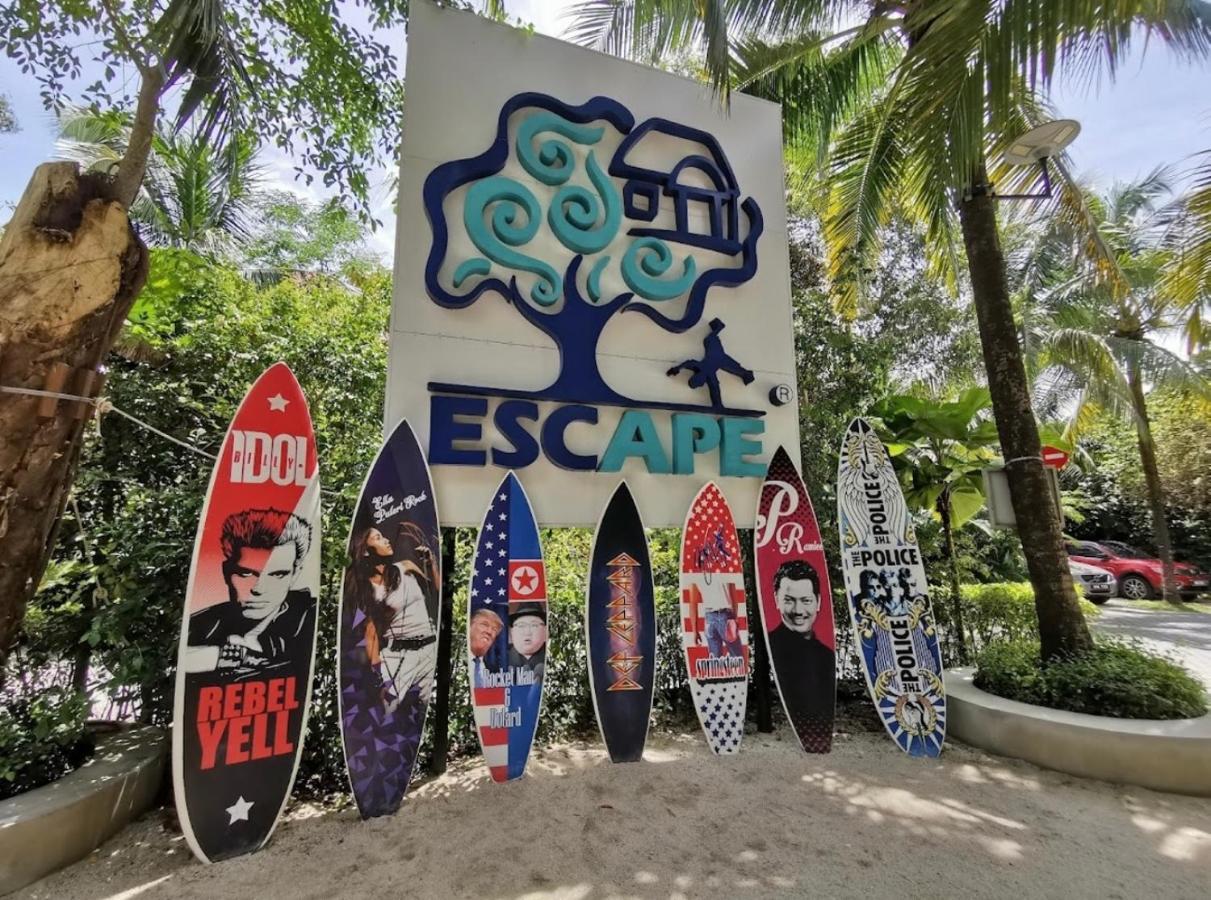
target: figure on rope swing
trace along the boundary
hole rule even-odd
[[[295,583],[311,550],[312,532],[309,522],[294,514],[270,508],[244,510],[231,514],[223,521],[219,542],[222,555],[222,577],[228,593],[227,601],[213,604],[191,614],[188,627],[188,644],[182,662],[187,673],[213,672],[225,679],[239,680],[293,667],[310,658],[316,600],[309,590],[295,588]]]
[[[345,594],[366,617],[365,650],[384,713],[393,713],[406,701],[411,706],[428,704],[430,698],[436,650],[435,620],[440,587],[435,555],[421,529],[414,523],[406,522],[398,529],[394,542],[377,527],[370,527],[354,538],[353,545],[353,563],[346,571]]]

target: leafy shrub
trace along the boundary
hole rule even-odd
[[[962,609],[965,629],[974,640],[976,651],[995,642],[1028,640],[1038,635],[1033,589],[1029,582],[1016,583],[966,584],[961,586]],[[1098,607],[1083,599],[1079,603],[1086,619],[1095,618],[1099,613]],[[934,603],[946,625],[944,604]]]
[[[1138,644],[1105,639],[1098,641],[1090,654],[1041,665],[1039,642],[1032,640],[995,641],[987,646],[979,655],[974,686],[998,696],[1048,708],[1117,718],[1170,719],[1199,717],[1208,711],[1206,691],[1200,682],[1173,660],[1147,652]]]
[[[0,707],[0,800],[47,784],[78,767],[91,756],[94,748],[93,738],[85,725],[88,712],[87,697],[66,688],[52,687],[36,691],[5,694]]]

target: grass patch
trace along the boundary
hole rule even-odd
[[[974,686],[998,696],[1048,708],[1109,717],[1160,720],[1201,717],[1208,711],[1206,690],[1203,685],[1172,659],[1145,651],[1139,643],[1100,638],[1090,654],[1041,666],[1038,641],[1026,640],[990,643],[978,656]]]
[[[1161,600],[1141,600],[1131,601],[1119,598],[1118,603],[1129,609],[1202,614],[1211,614],[1211,603],[1192,603],[1182,602],[1174,604]]]

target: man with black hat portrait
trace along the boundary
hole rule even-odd
[[[546,643],[548,635],[547,626],[547,604],[543,602],[509,602],[509,636],[510,640],[509,661],[510,666],[528,669],[534,673],[534,683],[541,681],[545,669]]]

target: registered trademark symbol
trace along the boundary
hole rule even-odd
[[[792,398],[792,391],[789,385],[785,384],[779,384],[771,389],[769,395],[770,402],[776,406],[781,406],[789,403]]]

